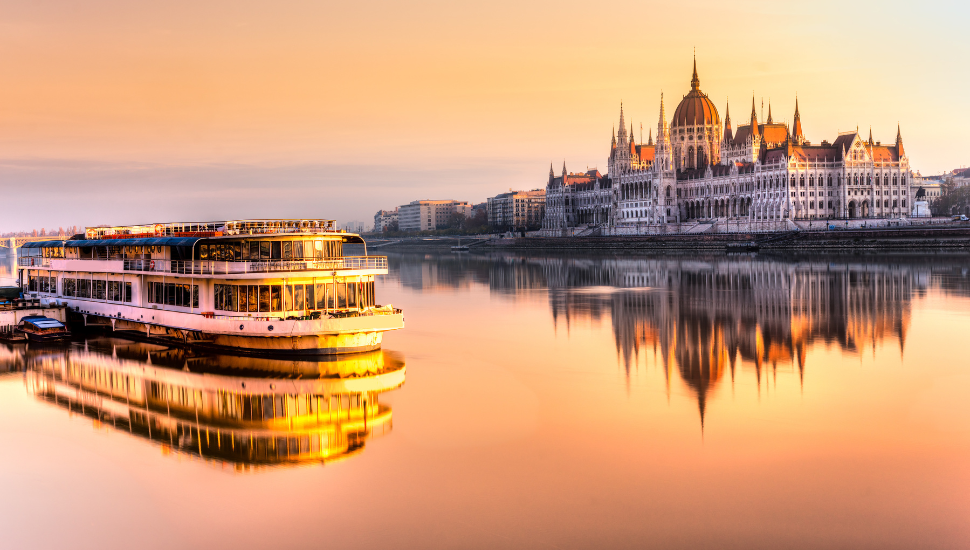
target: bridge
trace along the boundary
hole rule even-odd
[[[70,237],[64,236],[51,235],[49,236],[27,237],[10,237],[0,238],[0,248],[18,248],[28,242],[54,240],[65,240]]]

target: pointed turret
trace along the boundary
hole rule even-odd
[[[726,104],[725,118],[724,129],[723,142],[728,143],[733,140],[733,133],[730,116],[729,109],[729,100]]]
[[[649,132],[649,138],[648,145],[650,146],[654,145],[652,134],[652,129],[650,129]]]
[[[554,174],[553,165],[554,164],[550,163],[550,169],[549,174],[550,180],[554,178],[555,177]]]
[[[875,143],[873,138],[871,126],[870,126],[868,142],[867,142],[870,147],[874,146]]]
[[[767,119],[766,124],[773,124],[773,121],[771,109],[770,98],[769,101],[769,106],[768,115]]]
[[[800,116],[799,112],[797,95],[796,97],[796,101],[794,117],[793,126],[792,132],[795,143],[801,145],[804,141],[804,137],[800,120]]]
[[[632,123],[631,121],[630,132],[630,140],[631,144],[634,143],[634,128]]]
[[[663,93],[661,93],[659,118],[658,123],[658,133],[655,151],[654,168],[660,170],[669,170],[673,168],[672,149],[670,143],[669,129],[665,114],[665,108],[663,98]]]
[[[617,144],[615,127],[614,127],[612,132],[611,151],[611,155],[613,150],[615,150]]]
[[[565,180],[566,175],[567,177],[567,173],[566,164],[564,160],[562,171],[563,182],[564,186],[566,182]]]
[[[699,80],[697,72],[696,61],[696,55],[695,53],[693,63],[693,72],[692,76],[691,85],[692,90],[699,90]]]
[[[618,147],[626,147],[628,137],[626,133],[625,124],[625,120],[623,106],[621,101],[620,112],[618,142]]]
[[[900,127],[901,126],[897,125],[897,133],[896,140],[897,156],[901,157],[905,156],[905,153],[903,145],[903,141],[901,137],[901,132]]]
[[[751,121],[750,120],[751,130],[751,134],[753,138],[759,137],[759,126],[757,118],[755,98],[753,94],[752,100]]]

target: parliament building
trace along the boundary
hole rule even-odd
[[[913,206],[909,190],[913,178],[900,131],[891,145],[864,138],[856,131],[839,133],[834,140],[811,143],[803,133],[797,99],[792,126],[774,122],[769,104],[767,120],[759,122],[753,98],[749,120],[734,128],[727,105],[723,122],[711,98],[701,91],[695,59],[690,91],[681,99],[668,123],[662,93],[655,143],[652,130],[648,143],[635,144],[632,123],[628,132],[621,104],[618,131],[613,135],[608,162],[608,173],[567,174],[564,165],[561,177],[550,172],[546,190],[547,206],[543,227],[549,234],[583,225],[602,234],[666,232],[670,224],[681,224],[680,231],[689,232],[691,227],[748,230],[793,230],[795,221],[865,219],[886,221],[907,218]]]

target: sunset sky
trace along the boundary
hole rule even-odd
[[[970,164],[970,82],[967,2],[786,2],[770,1],[622,2],[530,1],[454,2],[186,1],[181,2],[39,1],[0,2],[0,180],[5,205],[0,231],[71,225],[260,217],[314,217],[371,222],[375,211],[423,198],[481,201],[504,190],[543,187],[550,162],[573,171],[604,168],[621,100],[638,134],[656,127],[661,90],[670,113],[688,89],[695,46],[702,90],[716,103],[722,117],[728,96],[734,125],[747,121],[753,95],[771,105],[775,121],[790,121],[797,92],[805,135],[815,143],[854,128],[885,142],[893,141],[899,122],[913,169],[927,175]]]

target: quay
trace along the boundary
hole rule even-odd
[[[582,250],[643,251],[736,250],[741,245],[748,249],[767,250],[830,251],[847,250],[905,250],[920,251],[943,250],[970,250],[970,226],[954,227],[907,227],[839,230],[795,230],[785,232],[608,236],[544,237],[531,237],[491,240],[482,245],[491,249],[531,250]]]

